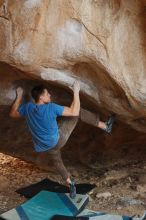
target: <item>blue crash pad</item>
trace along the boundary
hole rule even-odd
[[[70,194],[58,193],[51,192],[45,191],[41,191],[41,192],[23,204],[1,215],[2,218],[9,220],[50,220],[52,216],[57,215],[55,214],[70,216],[76,216],[83,210],[87,203],[88,203],[89,199],[87,195],[83,195],[77,194],[76,198],[75,199],[71,199],[69,195]]]

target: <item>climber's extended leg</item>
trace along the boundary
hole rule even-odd
[[[98,127],[103,130],[104,130],[108,133],[111,133],[113,124],[115,119],[115,117],[113,114],[106,122],[100,121],[99,115],[91,112],[82,108],[81,107],[80,115],[80,119],[84,122],[93,126]]]

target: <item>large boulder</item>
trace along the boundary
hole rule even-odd
[[[117,155],[119,152],[118,148],[122,146],[128,150],[130,146],[139,145],[144,146],[146,142],[145,134],[146,132],[146,63],[145,56],[146,34],[145,30],[146,20],[146,1],[128,0],[94,0],[90,1],[86,0],[20,0],[0,0],[0,72],[1,76],[0,85],[0,90],[1,120],[1,133],[0,150],[7,152],[13,146],[11,153],[20,154],[25,151],[25,146],[30,146],[31,142],[25,132],[24,125],[18,121],[8,120],[8,114],[9,108],[15,97],[15,89],[17,85],[23,86],[28,94],[33,85],[41,82],[46,84],[51,90],[57,102],[65,104],[69,104],[72,98],[70,88],[77,77],[81,82],[81,96],[82,106],[96,113],[100,113],[101,119],[105,120],[107,115],[114,113],[117,115],[117,122],[112,136],[105,136],[105,134],[97,129],[86,125],[81,122],[71,140],[70,145],[77,144],[83,155],[92,152],[103,152],[105,146],[106,151],[111,148],[113,153],[116,145]],[[80,141],[76,142],[75,134],[81,136]],[[138,150],[135,148],[136,155]],[[88,131],[88,135],[84,134]]]

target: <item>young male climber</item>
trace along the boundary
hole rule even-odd
[[[79,81],[75,81],[73,87],[73,99],[71,104],[69,107],[56,104],[51,101],[51,96],[47,89],[44,85],[39,85],[34,87],[31,91],[32,98],[34,99],[34,102],[31,101],[23,104],[21,104],[23,95],[23,89],[20,87],[16,89],[16,99],[13,104],[10,111],[10,116],[14,118],[25,117],[30,133],[31,133],[35,151],[42,157],[48,154],[54,166],[60,174],[65,182],[70,186],[70,191],[72,198],[75,197],[76,191],[74,184],[69,173],[63,163],[61,156],[61,148],[64,146],[76,125],[79,117],[85,122],[86,122],[102,129],[109,133],[111,133],[113,123],[114,119],[111,116],[106,123],[100,121],[98,116],[82,108],[80,112],[80,99],[79,97],[80,85]],[[61,124],[57,123],[56,118],[61,116],[65,116]]]

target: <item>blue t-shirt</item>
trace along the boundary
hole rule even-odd
[[[46,151],[54,147],[57,143],[59,139],[59,131],[56,119],[58,116],[62,116],[63,110],[64,110],[64,106],[58,105],[54,103],[42,104],[36,104],[32,102],[28,102],[28,103],[21,105],[18,110],[21,116],[26,118],[27,124],[30,132],[31,132],[34,145],[36,153],[37,152],[39,152]]]

